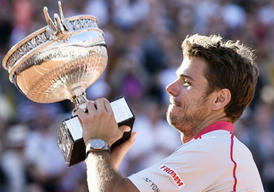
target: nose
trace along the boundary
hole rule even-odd
[[[177,96],[178,92],[178,87],[176,82],[178,82],[176,80],[174,81],[167,86],[166,88],[166,92],[172,96],[174,97]]]

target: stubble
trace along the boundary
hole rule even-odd
[[[207,96],[203,96],[194,106],[190,103],[182,105],[178,113],[175,114],[171,112],[171,104],[168,108],[167,113],[167,120],[169,124],[178,130],[182,133],[184,138],[192,138],[199,132],[201,124],[205,119],[207,115],[206,116],[207,107],[205,104],[207,100]],[[193,113],[191,109],[191,108],[196,108]]]

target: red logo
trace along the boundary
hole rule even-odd
[[[176,172],[176,171],[165,165],[162,165],[158,168],[170,176],[179,189],[180,189],[185,185],[181,178],[179,176]]]

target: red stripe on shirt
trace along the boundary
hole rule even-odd
[[[234,125],[232,123],[225,121],[220,121],[216,122],[210,125],[204,129],[197,135],[193,138],[195,139],[199,139],[200,138],[201,140],[201,136],[212,131],[219,130],[224,130],[228,131],[232,134],[234,131]]]
[[[236,191],[237,180],[236,175],[236,169],[237,165],[233,158],[233,153],[234,139],[234,134],[231,134],[231,149],[230,154],[231,160],[234,164],[233,173],[234,183],[233,187],[233,191]]]

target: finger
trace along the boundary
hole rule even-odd
[[[84,119],[87,114],[81,109],[79,109],[76,111],[76,115],[81,125],[83,125],[82,119]]]
[[[123,125],[118,128],[121,130],[124,134],[124,132],[128,132],[132,130],[131,129],[130,126],[124,125]]]
[[[106,99],[102,100],[104,101],[104,105],[107,112],[113,112],[112,109],[112,108],[109,101]]]
[[[128,150],[132,147],[135,142],[135,137],[136,139],[137,132],[135,132],[137,131],[133,132],[128,140],[127,140],[123,143],[122,144],[123,149],[124,148],[126,154]]]
[[[89,101],[88,103],[87,101],[86,107],[89,114],[91,114],[95,112],[96,110],[95,104],[94,103],[96,102]]]
[[[135,130],[131,135],[129,139],[127,140],[132,144],[131,147],[135,142],[135,140],[137,133]]]
[[[78,117],[79,118],[83,118],[86,114],[82,109],[78,109],[76,112],[76,114]]]
[[[100,99],[96,99],[94,103],[97,109],[97,111],[106,111],[103,98],[98,98]]]

